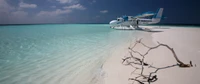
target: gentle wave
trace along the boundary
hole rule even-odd
[[[134,38],[135,32],[131,31],[115,31],[110,29],[104,25],[88,25],[90,26],[84,25],[54,25],[53,27],[46,25],[38,25],[30,26],[8,26],[8,28],[0,28],[0,32],[1,31],[5,32],[0,36],[0,47],[1,51],[0,62],[0,84],[103,84],[103,77],[105,76],[105,72],[101,69],[103,64],[110,55],[115,48],[123,43],[129,42],[130,39]],[[72,30],[69,28],[74,28]]]

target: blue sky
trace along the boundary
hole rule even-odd
[[[115,19],[123,15],[130,15],[134,16],[148,11],[156,12],[157,8],[163,7],[164,9],[164,15],[168,18],[166,19],[161,21],[161,23],[181,23],[196,24],[200,24],[200,20],[199,22],[200,16],[200,12],[198,8],[200,8],[200,6],[198,6],[198,1],[196,2],[189,0],[136,0],[0,0],[0,24],[26,24],[47,23],[108,23],[113,19]]]

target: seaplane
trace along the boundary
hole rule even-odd
[[[163,8],[159,8],[157,13],[149,12],[144,13],[136,16],[125,16],[127,15],[117,18],[117,20],[114,20],[110,21],[110,28],[117,29],[132,29],[139,30],[143,30],[145,29],[140,27],[137,25],[141,25],[154,24],[159,23],[162,18],[166,18],[162,16],[164,8],[163,10]]]

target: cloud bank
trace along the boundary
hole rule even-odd
[[[37,8],[37,5],[35,4],[29,4],[22,2],[20,2],[19,5],[20,8]]]
[[[109,12],[107,11],[109,10],[103,10],[99,12],[102,13],[104,14]]]

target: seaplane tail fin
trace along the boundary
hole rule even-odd
[[[163,11],[164,9],[163,8],[159,8],[158,12],[157,13],[154,17],[155,18],[162,18]]]
[[[157,15],[156,13],[152,19],[152,21],[156,23],[160,22],[160,20],[161,20],[164,8],[159,8],[158,13],[157,11]]]

